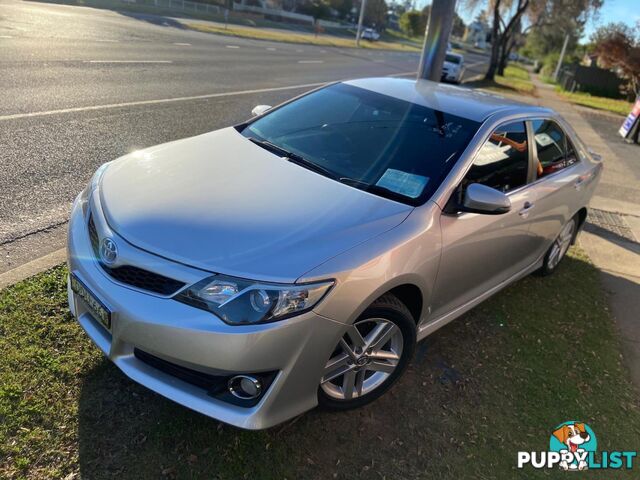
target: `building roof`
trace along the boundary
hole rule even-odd
[[[506,114],[515,113],[549,113],[549,109],[534,106],[511,100],[498,95],[483,91],[452,85],[433,82],[425,80],[414,80],[384,77],[351,80],[344,83],[434,109],[472,120],[482,122],[490,116],[499,112]]]

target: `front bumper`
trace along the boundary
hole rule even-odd
[[[68,242],[68,257],[69,271],[76,276],[113,312],[110,332],[92,316],[83,300],[68,289],[70,310],[95,344],[127,375],[135,381],[176,402],[206,415],[241,428],[252,429],[269,428],[316,406],[318,385],[327,359],[343,334],[345,325],[311,312],[278,322],[251,326],[229,326],[212,314],[161,296],[143,292],[119,283],[108,276],[95,259],[87,230],[87,221],[80,203],[76,200],[69,225]],[[210,375],[229,375],[241,373],[278,372],[274,380],[255,406],[245,407],[231,404],[208,395],[206,391],[151,366],[133,355],[136,348],[171,363]],[[157,270],[165,261],[172,274],[180,266],[152,255],[150,262]],[[201,272],[202,279],[211,272]],[[189,276],[197,275],[189,268]]]

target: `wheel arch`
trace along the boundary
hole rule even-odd
[[[584,226],[585,225],[588,213],[587,207],[583,207],[573,216],[578,218],[578,224],[574,234],[574,237],[571,244],[575,244],[578,234]]]

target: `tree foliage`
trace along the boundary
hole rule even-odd
[[[431,5],[429,4],[424,7],[421,11],[416,10],[406,11],[400,18],[400,27],[405,34],[412,36],[420,36],[424,35],[431,9]],[[454,13],[452,31],[452,35],[461,37],[464,33],[466,26],[461,17],[456,13]]]
[[[385,0],[367,0],[365,10],[364,21],[366,25],[375,26],[379,30],[381,30],[386,26],[388,7]]]
[[[566,35],[570,35],[567,51],[567,56],[572,56],[578,48],[578,42],[584,32],[584,26],[589,19],[596,15],[603,4],[603,0],[551,0],[541,1],[537,0],[532,2],[531,6],[526,15],[529,25],[525,31],[526,37],[526,42],[522,50],[523,54],[533,59],[542,60],[560,52]]]
[[[630,27],[622,23],[611,23],[598,29],[593,35],[591,39],[595,46],[594,53],[598,55],[598,61],[603,67],[616,69],[624,78],[628,80],[630,89],[637,95],[640,95],[640,24],[635,28]]]
[[[416,10],[412,10],[404,13],[400,18],[400,27],[404,33],[410,36],[418,36],[424,34],[426,24],[423,17],[421,12]]]

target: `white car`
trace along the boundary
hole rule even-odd
[[[462,79],[464,68],[464,57],[463,55],[451,52],[447,52],[443,66],[441,81],[444,81],[456,83],[460,83]]]
[[[371,28],[367,28],[362,31],[360,38],[366,40],[375,41],[379,40],[380,36],[380,34],[373,29]]]

